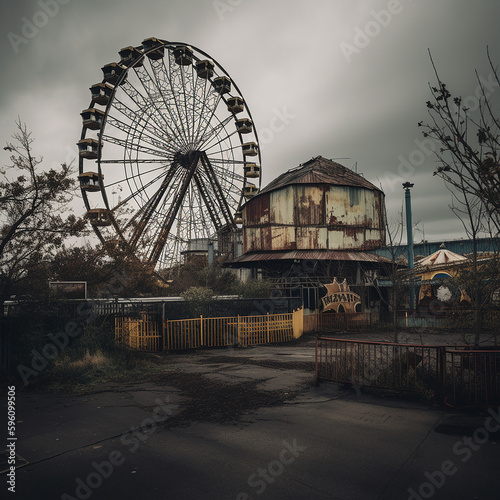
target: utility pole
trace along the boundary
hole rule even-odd
[[[407,234],[408,256],[408,265],[410,272],[410,304],[409,308],[413,311],[415,308],[415,294],[413,274],[414,264],[414,257],[412,223],[411,196],[410,189],[415,185],[409,182],[406,182],[402,184],[405,191],[406,214]]]

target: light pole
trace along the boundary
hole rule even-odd
[[[415,308],[415,293],[413,280],[414,258],[413,240],[412,227],[412,221],[411,198],[410,189],[415,185],[409,182],[406,182],[402,184],[405,191],[406,215],[407,233],[408,255],[408,266],[410,270],[410,304],[409,308],[413,311]]]

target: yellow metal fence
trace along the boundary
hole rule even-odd
[[[115,322],[115,338],[118,343],[135,349],[148,351],[177,350],[205,347],[221,347],[235,345],[243,346],[285,342],[301,336],[303,332],[303,309],[298,309],[292,313],[258,316],[248,316],[205,318],[174,320],[163,321],[159,318],[146,313],[133,317],[116,317]]]
[[[145,313],[141,313],[137,316],[121,316],[115,318],[115,341],[120,344],[137,350],[158,352],[160,350],[161,332],[161,324],[158,320],[157,315]]]

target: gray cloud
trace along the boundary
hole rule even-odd
[[[353,44],[356,33],[375,30],[374,17],[391,3],[387,0],[310,0],[246,0],[235,2],[143,0],[69,1],[26,43],[13,47],[8,33],[21,36],[25,20],[31,21],[42,8],[40,1],[17,2],[3,1],[3,16],[0,21],[2,74],[0,130],[4,141],[14,132],[14,122],[19,114],[33,131],[39,151],[49,163],[64,161],[81,134],[80,113],[90,102],[89,86],[102,79],[101,66],[117,59],[121,47],[139,44],[145,38],[151,36],[190,43],[207,52],[225,68],[243,92],[259,131],[267,128],[276,111],[285,109],[296,117],[265,146],[263,154],[264,185],[281,173],[317,155],[333,158],[349,157],[338,161],[350,167],[357,163],[358,171],[377,185],[391,174],[401,179],[383,184],[390,214],[395,219],[403,198],[402,180],[416,182],[413,192],[414,220],[422,219],[427,239],[463,236],[461,225],[449,210],[450,196],[440,180],[432,176],[434,158],[428,157],[412,171],[397,172],[402,157],[407,160],[417,147],[415,141],[422,138],[416,122],[427,117],[425,102],[429,97],[428,83],[435,80],[426,49],[431,49],[442,77],[456,93],[472,96],[477,85],[474,68],[484,75],[490,74],[486,57],[486,45],[500,61],[497,21],[500,17],[500,4],[494,0],[467,1],[463,0],[400,0],[400,10],[348,62],[341,44]],[[222,12],[213,5],[227,5]]]

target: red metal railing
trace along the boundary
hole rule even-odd
[[[327,380],[336,382],[352,384],[357,390],[362,386],[419,393],[442,401],[448,405],[458,407],[487,407],[500,405],[500,350],[474,350],[469,346],[458,346],[454,347],[435,345],[405,344],[337,339],[318,336],[316,340],[316,381]]]
[[[456,407],[488,407],[500,405],[500,350],[484,350],[446,349],[446,383],[445,404]]]

